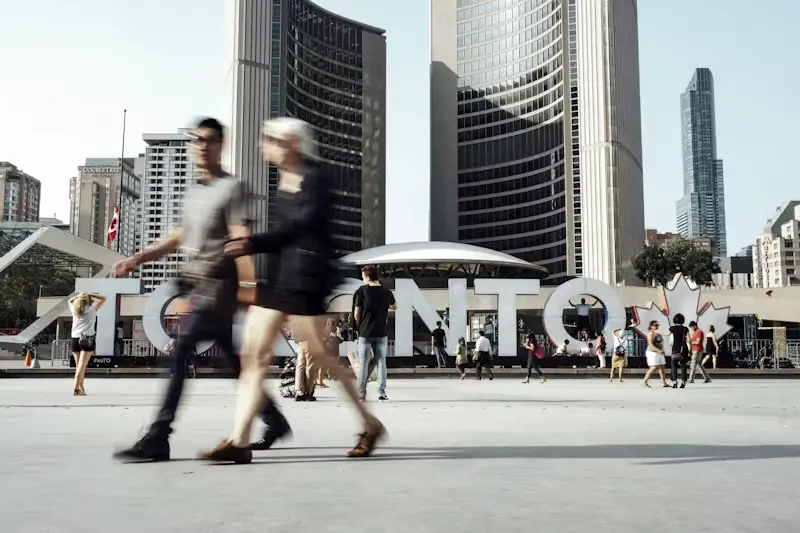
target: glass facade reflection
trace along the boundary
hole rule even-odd
[[[548,283],[562,282],[567,273],[567,233],[565,137],[565,94],[561,0],[457,0],[457,29],[458,125],[458,240],[508,253],[548,268],[551,274]]]
[[[298,0],[285,1],[273,0],[273,21],[281,19],[283,29],[273,27],[273,36],[280,32],[277,39],[273,39],[272,53],[280,46],[279,58],[280,72],[273,76],[270,115],[276,116],[284,115],[299,118],[310,124],[315,133],[318,153],[325,173],[331,181],[336,200],[334,207],[335,240],[338,254],[343,255],[383,243],[383,227],[379,243],[364,235],[368,209],[385,209],[382,195],[378,206],[371,200],[365,206],[365,189],[383,191],[383,184],[368,183],[372,178],[366,161],[375,156],[376,146],[370,146],[366,122],[372,119],[366,105],[382,98],[380,94],[372,94],[367,80],[370,76],[383,78],[381,88],[385,82],[385,47],[367,50],[365,44],[370,38],[379,38],[379,43],[385,43],[383,31],[333,14],[308,1]],[[274,200],[277,184],[277,173],[273,167],[270,171],[270,200]],[[369,72],[372,64],[381,65],[383,72]],[[380,54],[371,60],[368,54]],[[381,167],[380,180],[385,179]]]

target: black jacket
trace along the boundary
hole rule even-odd
[[[327,295],[334,287],[336,273],[332,262],[333,254],[333,245],[331,217],[332,194],[328,181],[318,166],[309,163],[306,167],[301,189],[290,200],[282,199],[287,204],[281,205],[277,225],[265,233],[253,235],[250,239],[251,248],[255,254],[267,253],[274,254],[277,262],[277,273],[269,272],[272,279],[270,285],[279,291],[307,293]]]

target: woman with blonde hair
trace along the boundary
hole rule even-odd
[[[272,282],[268,287],[257,286],[256,304],[249,307],[245,325],[245,339],[241,354],[241,371],[234,427],[231,437],[213,449],[201,455],[203,459],[220,462],[248,463],[252,461],[250,438],[252,423],[267,395],[263,382],[273,355],[272,348],[284,322],[288,320],[307,342],[310,360],[326,370],[343,385],[348,397],[361,419],[363,429],[354,448],[347,453],[347,457],[368,457],[386,432],[379,420],[368,412],[358,396],[353,378],[326,353],[326,338],[329,333],[325,327],[326,299],[340,280],[340,273],[332,262],[335,247],[332,234],[331,213],[332,197],[330,184],[315,161],[316,153],[310,126],[294,118],[282,117],[265,123],[261,142],[264,159],[279,169],[276,205],[277,221],[267,232],[229,241],[225,248],[226,255],[233,258],[262,253],[272,254],[275,261],[271,268]]]
[[[86,370],[89,362],[95,351],[95,343],[97,311],[104,305],[106,298],[100,294],[81,292],[69,300],[69,306],[72,316],[72,328],[71,332],[72,342],[71,350],[76,364],[76,371],[74,379],[73,396],[85,396],[84,379]]]

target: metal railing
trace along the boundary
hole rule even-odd
[[[781,341],[777,342],[767,339],[724,339],[721,343],[721,351],[732,356],[737,365],[750,368],[790,368],[800,368],[800,340]],[[164,357],[166,353],[152,345],[147,339],[124,339],[117,345],[114,355],[132,357],[153,358]],[[51,366],[70,366],[71,339],[53,341],[50,345],[39,345],[40,351],[46,346],[51,347]],[[638,338],[628,341],[628,357],[645,357],[647,343],[645,339]],[[339,355],[346,358],[348,353],[357,351],[356,342],[350,341],[339,344]],[[418,341],[413,346],[424,354],[434,356],[430,344]],[[545,352],[547,356],[553,356],[556,350],[555,346],[545,342]],[[395,357],[396,351],[395,341],[389,341],[388,357]],[[215,356],[217,348],[213,347],[203,356]],[[610,345],[607,354],[611,354],[612,349]]]

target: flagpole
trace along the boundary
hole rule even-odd
[[[124,165],[125,141],[127,110],[125,108],[123,115],[123,121],[122,144],[120,162],[120,181],[117,202],[118,218],[117,223],[116,246],[116,251],[120,253],[120,244],[122,233],[121,223],[122,221],[122,194],[124,178]]]

